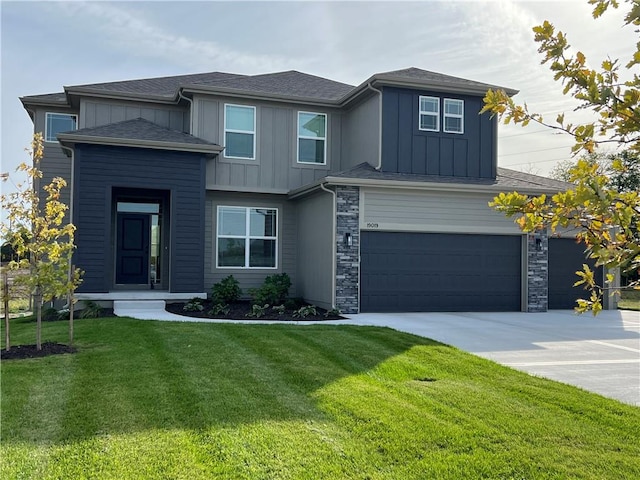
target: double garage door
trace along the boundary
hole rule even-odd
[[[521,311],[523,274],[522,267],[522,237],[517,235],[479,235],[361,231],[361,272],[360,311],[365,312],[461,311]],[[581,291],[572,287],[576,278],[574,273],[584,262],[583,247],[568,239],[551,239],[549,246],[549,309],[572,308]]]
[[[360,308],[362,312],[454,311],[519,311],[521,307],[522,236],[447,234],[361,231],[361,287]]]

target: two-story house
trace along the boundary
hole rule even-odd
[[[21,101],[46,142],[42,167],[46,177],[63,176],[69,180],[70,215],[77,229],[74,263],[86,272],[78,296],[102,301],[136,298],[182,299],[205,295],[214,283],[231,274],[246,288],[259,286],[267,275],[286,271],[293,281],[292,294],[324,308],[336,307],[347,313],[389,311],[543,311],[549,308],[571,308],[579,292],[572,288],[574,273],[584,261],[582,247],[569,238],[550,238],[543,232],[524,236],[512,222],[486,205],[500,191],[518,190],[525,193],[552,193],[567,187],[561,182],[497,167],[497,120],[480,112],[484,94],[491,85],[411,68],[374,75],[356,87],[295,71],[248,76],[219,72],[65,87],[62,93],[21,97]]]

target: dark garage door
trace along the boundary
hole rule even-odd
[[[455,311],[521,311],[521,236],[439,234],[387,232],[361,232],[361,312]]]
[[[549,243],[549,261],[548,265],[549,289],[549,309],[571,309],[575,307],[577,298],[588,298],[588,293],[581,287],[572,287],[579,278],[574,272],[582,269],[582,264],[587,263],[593,270],[594,262],[585,258],[584,249],[584,244],[578,243],[573,239],[557,238],[550,238]],[[602,269],[600,266],[596,271],[596,279],[602,279]]]

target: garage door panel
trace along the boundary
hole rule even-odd
[[[588,297],[587,292],[581,287],[572,287],[578,278],[575,272],[582,269],[583,264],[588,264],[591,269],[595,269],[597,279],[603,279],[602,267],[595,268],[594,260],[587,259],[584,252],[585,248],[584,244],[578,243],[573,239],[567,238],[550,238],[549,242],[548,279],[549,288],[548,299],[548,309],[573,309],[576,305],[576,299]]]
[[[477,311],[520,310],[521,298],[521,239],[516,236],[439,234],[390,232],[361,232],[361,312],[438,311]]]

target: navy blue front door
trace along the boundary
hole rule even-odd
[[[116,284],[149,284],[150,215],[146,214],[128,213],[118,213],[117,220],[117,241],[116,264]]]

